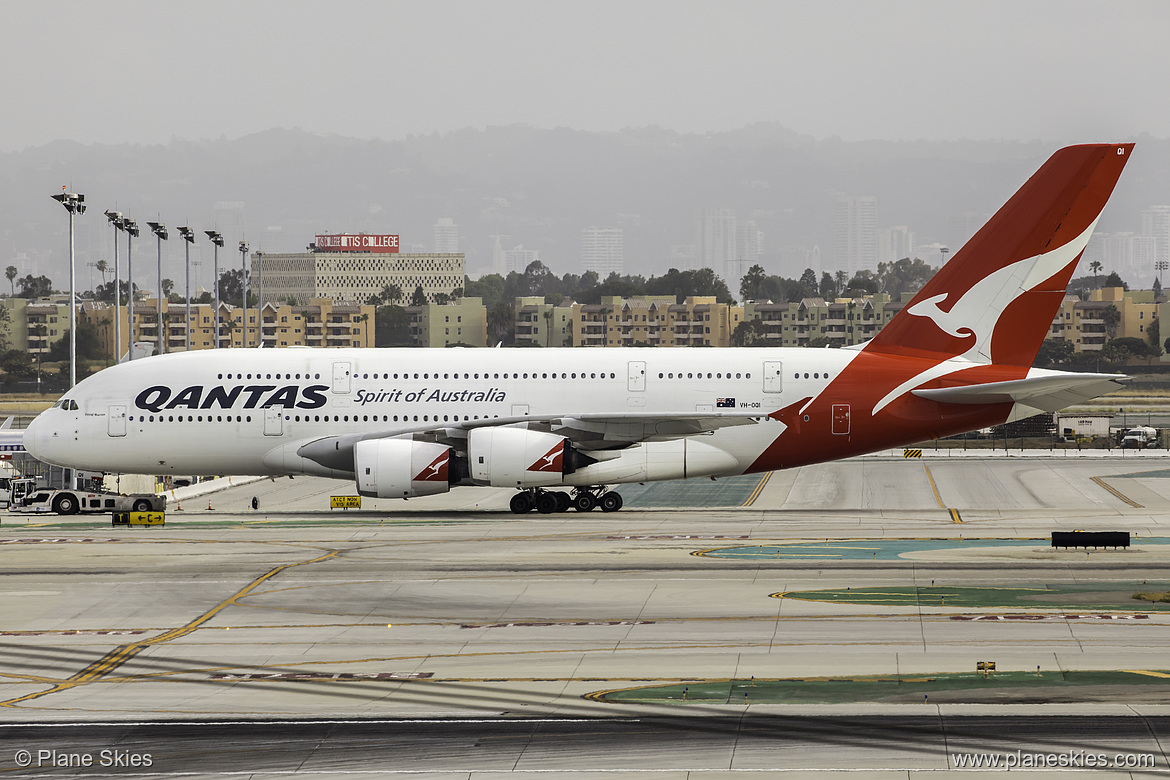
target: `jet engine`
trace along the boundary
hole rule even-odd
[[[357,442],[354,447],[354,461],[358,490],[362,496],[382,498],[407,498],[437,494],[447,492],[453,483],[460,480],[454,450],[446,445],[429,442],[419,442],[406,439],[370,439]]]
[[[468,441],[468,454],[471,476],[476,483],[502,487],[537,487],[561,484],[565,476],[597,460],[579,452],[569,440],[556,434],[529,430],[522,428],[494,427],[470,430]]]

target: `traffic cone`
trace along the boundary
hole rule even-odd
[[[176,511],[183,511],[182,505],[181,504],[181,500],[177,500],[177,507]]]
[[[212,502],[210,497],[209,496],[208,506],[206,511],[213,511]]]

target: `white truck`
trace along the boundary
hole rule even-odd
[[[165,512],[167,496],[143,493],[125,495],[103,492],[65,489],[40,489],[25,497],[24,503],[19,505],[15,502],[9,507],[10,511],[33,513],[52,513],[67,515],[79,513],[132,512]]]
[[[1145,426],[1138,426],[1127,431],[1121,441],[1121,447],[1124,449],[1130,448],[1143,449],[1157,446],[1158,440],[1158,432],[1156,428]]]

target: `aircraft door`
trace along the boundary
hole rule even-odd
[[[643,361],[630,361],[628,364],[628,390],[632,392],[644,391],[646,387],[646,363]]]
[[[108,410],[108,435],[112,437],[122,437],[126,436],[127,430],[127,405],[111,405]]]
[[[765,361],[763,372],[763,391],[767,393],[778,393],[782,391],[782,361]]]
[[[278,436],[282,435],[282,429],[283,407],[271,407],[264,410],[264,436]]]
[[[851,423],[851,416],[850,405],[846,404],[832,404],[832,433],[836,435],[846,435],[850,433]]]
[[[336,394],[348,394],[351,390],[351,363],[347,361],[339,361],[333,363],[333,370],[331,391]]]

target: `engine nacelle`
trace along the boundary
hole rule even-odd
[[[644,442],[621,451],[619,456],[585,466],[564,479],[565,484],[580,486],[611,483],[623,483],[692,478],[706,476],[723,476],[738,473],[741,469],[736,458],[729,453],[695,438],[683,438],[660,442]]]
[[[458,481],[454,452],[449,446],[428,442],[420,442],[404,439],[370,439],[357,442],[354,447],[354,464],[359,495],[380,498],[406,498],[446,493],[453,481]]]
[[[476,483],[502,487],[536,487],[561,484],[566,476],[595,460],[578,452],[568,440],[556,434],[529,430],[522,428],[497,427],[472,429],[469,433],[468,450],[471,477]]]

